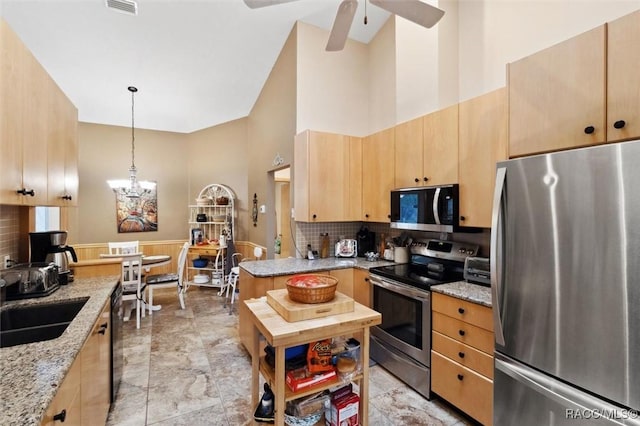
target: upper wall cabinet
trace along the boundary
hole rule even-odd
[[[509,112],[509,156],[513,157],[572,148],[602,143],[606,140],[605,117],[606,27],[603,25],[578,36],[510,64],[508,70]]]
[[[18,205],[68,205],[68,200],[61,198],[65,194],[77,192],[77,110],[7,24],[0,18],[0,90],[0,108],[3,112],[0,123],[0,156],[3,162],[0,174],[0,203]],[[65,187],[63,191],[55,191],[56,186]],[[69,190],[64,186],[69,183]]]
[[[463,226],[491,228],[492,201],[495,179],[496,162],[507,159],[507,98],[506,89],[502,88],[459,104],[459,168],[460,224]]]
[[[436,185],[456,183],[458,175],[458,104],[398,125],[394,128],[395,132],[395,188]]]
[[[294,204],[295,220],[305,222],[330,222],[358,220],[358,217],[351,217],[359,211],[360,195],[360,187],[354,188],[355,184],[360,185],[357,181],[351,184],[351,177],[356,180],[360,178],[359,170],[361,147],[359,147],[360,139],[337,134],[318,132],[307,130],[295,136],[294,149]],[[359,157],[351,160],[352,154]],[[352,206],[351,198],[356,205]]]
[[[615,141],[640,138],[640,77],[638,73],[638,64],[640,64],[640,10],[607,24],[607,56],[607,141]]]
[[[395,132],[393,127],[368,136],[363,139],[362,150],[362,221],[386,223],[390,222],[390,191],[394,188],[395,176],[394,158],[395,146]]]

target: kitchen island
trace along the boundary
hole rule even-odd
[[[58,389],[88,338],[105,305],[109,303],[110,296],[118,281],[119,275],[106,277],[77,279],[73,282],[63,286],[47,297],[5,302],[2,306],[2,310],[13,306],[38,304],[86,298],[89,299],[61,336],[52,340],[14,346],[0,349],[0,393],[2,397],[0,403],[0,425],[40,425],[45,412],[53,400]]]
[[[299,258],[282,259],[255,261],[244,261],[240,263],[240,275],[239,284],[240,290],[238,303],[239,319],[239,331],[241,342],[250,353],[252,334],[252,327],[249,318],[249,313],[244,302],[246,300],[265,296],[267,291],[286,287],[286,280],[295,274],[310,273],[317,273],[328,274],[338,279],[337,290],[365,306],[371,307],[370,284],[368,280],[368,270],[373,267],[391,265],[393,262],[383,260],[371,262],[363,258],[328,258],[311,260]]]

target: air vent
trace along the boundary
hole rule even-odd
[[[106,0],[105,3],[107,7],[116,11],[133,15],[137,15],[137,3],[132,0]]]

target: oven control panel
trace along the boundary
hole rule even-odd
[[[417,240],[413,242],[410,247],[411,253],[419,255],[446,259],[463,262],[468,256],[476,256],[479,251],[479,246],[474,244],[451,241],[446,241],[431,239],[427,240]]]

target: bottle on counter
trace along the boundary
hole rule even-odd
[[[328,258],[329,256],[329,234],[327,233],[323,233],[325,234],[321,234],[321,248],[320,257],[323,258]]]

